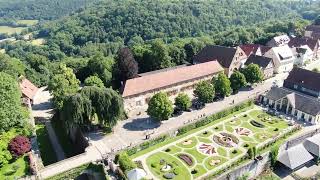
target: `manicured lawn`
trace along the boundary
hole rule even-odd
[[[203,153],[201,153],[195,148],[191,149],[187,149],[183,152],[186,152],[191,155],[195,158],[196,158],[196,159],[198,163],[202,163],[202,161],[208,156],[201,154]]]
[[[179,172],[178,175],[176,175],[174,179],[178,180],[182,180],[191,179],[191,176],[188,170],[185,165],[180,162],[176,157],[168,155],[168,154],[160,152],[157,153],[152,155],[147,158],[147,164],[148,168],[152,171],[154,175],[160,179],[164,179],[163,175],[174,171],[175,168]],[[160,160],[163,160],[168,164],[171,166],[171,170],[170,170],[166,172],[161,171],[161,170],[165,165],[166,164],[161,164]]]
[[[142,151],[145,152],[154,152],[144,160],[148,163],[146,164],[151,164],[150,159],[154,162],[153,158],[161,152],[161,158],[165,153],[167,158],[172,158],[171,161],[177,160],[183,164],[183,168],[187,169],[186,172],[190,174],[191,179],[201,179],[203,174],[216,172],[220,168],[222,168],[225,162],[232,163],[245,155],[249,147],[263,145],[264,143],[278,135],[282,131],[289,127],[284,121],[274,117],[276,119],[271,123],[265,122],[259,119],[260,118],[265,116],[264,111],[257,111],[250,115],[250,111],[249,111],[241,115],[236,113],[236,118],[231,115],[225,118],[214,121],[216,123],[211,123],[203,128],[193,130],[181,136],[175,140],[171,139],[165,142],[161,143],[161,146],[152,147]],[[163,173],[158,166],[153,163],[153,167],[148,165],[149,169],[154,168],[150,171],[157,177],[162,179]],[[186,155],[183,160],[178,157],[181,153]],[[169,148],[160,147],[170,143]],[[258,123],[249,123],[254,118]],[[277,131],[275,131],[275,126],[279,124]],[[264,124],[264,127],[260,127],[259,123]],[[184,160],[190,158],[190,160],[185,162]],[[187,163],[192,161],[192,165]],[[243,146],[247,143],[248,147]],[[166,149],[170,149],[170,151],[166,151]],[[137,158],[137,155],[132,156]]]
[[[191,170],[191,174],[192,174],[194,178],[196,178],[206,173],[207,172],[205,168],[201,165],[197,165],[196,167]]]
[[[163,151],[167,152],[171,154],[174,154],[180,152],[181,152],[181,148],[180,148],[176,146],[172,146],[168,148]]]
[[[15,161],[13,161],[13,162],[3,166],[4,167],[0,168],[0,179],[3,180],[11,180],[18,179],[18,178],[29,174],[29,168],[28,161],[26,156],[24,156],[19,158]]]
[[[39,125],[36,125],[36,132],[37,136],[38,144],[41,154],[41,156],[43,163],[45,166],[53,163],[57,162],[57,159],[53,148],[48,135],[45,125],[41,124],[37,124]]]
[[[38,20],[18,20],[17,22],[18,24],[22,24],[30,26],[35,25],[38,23]]]

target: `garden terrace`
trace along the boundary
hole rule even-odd
[[[254,106],[254,108],[232,114],[225,118],[214,121],[203,128],[192,131],[173,141],[164,142],[156,149],[151,147],[142,151],[140,156],[136,156],[133,160],[143,162],[145,170],[151,175],[160,179],[167,179],[166,173],[170,173],[175,175],[174,179],[200,179],[208,175],[222,172],[221,170],[236,162],[240,161],[246,157],[248,149],[254,146],[258,148],[265,146],[276,137],[279,137],[293,127],[288,125],[286,121],[277,117],[269,115],[261,110],[259,107]],[[161,171],[164,165],[161,165],[160,159],[164,159],[171,167],[171,171],[166,172]],[[263,128],[255,126],[250,122],[253,120]]]

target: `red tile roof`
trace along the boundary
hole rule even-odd
[[[148,92],[160,90],[169,87],[174,86],[178,84],[202,78],[208,76],[216,74],[224,70],[220,64],[216,61],[210,61],[210,62],[198,64],[190,66],[187,66],[175,69],[171,69],[167,71],[161,72],[127,80],[122,94],[123,97],[127,97],[136,95]]]
[[[20,83],[20,88],[23,95],[24,96],[30,99],[33,99],[35,95],[38,90],[38,88],[32,83],[27,79],[25,78],[23,78]]]
[[[243,44],[245,45],[240,45],[240,48],[244,51],[247,56],[249,56],[253,53],[255,53],[260,46],[259,44]]]

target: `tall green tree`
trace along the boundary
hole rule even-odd
[[[106,87],[109,87],[111,84],[112,78],[112,74],[114,62],[114,60],[109,57],[104,57],[103,54],[99,53],[91,58],[88,62],[88,63],[87,67],[90,73],[90,75],[95,75],[99,77],[103,82]]]
[[[25,121],[27,117],[26,116],[21,105],[21,94],[17,80],[10,75],[6,73],[2,72],[0,72],[0,133],[4,131],[8,131],[11,127],[22,125]]]
[[[232,88],[234,92],[240,91],[238,90],[246,85],[246,79],[244,75],[245,74],[240,73],[242,72],[236,71],[230,76],[231,89]]]
[[[220,73],[215,79],[214,77],[214,82],[215,90],[216,94],[218,94],[224,97],[227,96],[229,96],[231,93],[231,88],[230,84],[231,85],[230,81],[227,76],[223,73]]]
[[[171,101],[169,99],[166,93],[160,92],[159,92],[152,97],[149,102],[148,105],[147,113],[153,118],[159,121],[165,120],[169,119],[173,112],[173,105]]]
[[[242,70],[242,71],[245,76],[247,82],[252,84],[254,83],[258,83],[262,81],[264,76],[263,72],[262,71],[258,65],[256,64],[249,64],[246,68]]]
[[[202,81],[197,84],[195,89],[194,92],[195,95],[201,102],[206,103],[212,102],[215,94],[215,90],[213,85],[210,82],[206,81]]]
[[[65,64],[60,64],[58,72],[53,77],[50,81],[48,87],[53,96],[53,102],[56,108],[60,109],[63,107],[63,103],[66,97],[70,95],[74,94],[79,90],[79,86],[80,82],[76,77],[71,68],[67,68]]]
[[[89,77],[85,79],[84,84],[86,86],[95,86],[101,88],[105,87],[103,82],[99,77],[95,76],[89,76]]]
[[[184,110],[184,111],[190,108],[192,104],[190,97],[187,94],[183,93],[179,93],[177,97],[175,99],[175,106],[182,110]]]

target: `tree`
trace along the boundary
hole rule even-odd
[[[75,94],[79,89],[79,86],[80,82],[76,77],[71,68],[67,68],[65,64],[60,64],[57,74],[56,73],[50,81],[48,87],[53,96],[53,102],[56,108],[61,109],[63,106],[64,99],[69,95]]]
[[[190,108],[192,104],[190,97],[187,94],[183,93],[179,93],[177,97],[175,99],[175,106],[182,110],[184,110],[184,111]]]
[[[243,68],[243,73],[245,76],[247,82],[252,84],[254,83],[258,83],[262,81],[264,75],[262,71],[257,64],[249,64],[244,70]]]
[[[221,73],[217,76],[219,77],[214,78],[214,80],[215,92],[224,97],[227,96],[229,96],[231,92],[231,88],[230,84],[231,85],[230,81],[227,76],[223,73]]]
[[[113,59],[106,57],[102,56],[104,55],[100,53],[91,58],[88,62],[87,68],[90,73],[90,75],[94,75],[99,77],[103,82],[105,86],[105,87],[109,87],[111,85],[112,77],[113,66],[114,62]]]
[[[86,78],[84,82],[84,85],[87,86],[97,86],[95,87],[103,88],[104,86],[103,82],[99,77],[95,76],[90,76]]]
[[[213,99],[215,94],[215,90],[213,85],[207,81],[202,81],[197,84],[195,89],[194,92],[195,95],[201,102],[206,103],[212,102]]]
[[[17,158],[23,155],[31,150],[31,144],[30,139],[24,136],[17,136],[11,140],[9,144],[8,148],[12,155]]]
[[[271,167],[274,167],[276,164],[278,156],[279,150],[279,146],[275,145],[271,148],[270,155]]]
[[[169,119],[173,112],[173,105],[171,101],[169,99],[166,93],[160,92],[159,92],[152,97],[148,104],[147,114],[159,121],[165,120]]]
[[[253,152],[251,147],[247,150],[247,154],[250,159],[253,159]]]
[[[246,79],[243,73],[239,72],[240,71],[235,71],[230,77],[231,89],[232,87],[233,91],[237,92],[238,90],[246,85]]]
[[[118,52],[117,56],[116,56],[115,60],[117,63],[119,74],[120,79],[121,81],[125,81],[128,79],[130,79],[136,77],[138,74],[138,64],[135,60],[131,51],[128,47],[124,47],[126,48],[121,48]]]
[[[125,172],[127,172],[137,167],[136,165],[130,158],[126,152],[122,152],[118,154],[117,157],[120,168]]]
[[[6,131],[15,126],[22,125],[28,117],[24,112],[24,111],[21,105],[21,94],[18,83],[13,77],[3,72],[0,72],[0,132]]]

